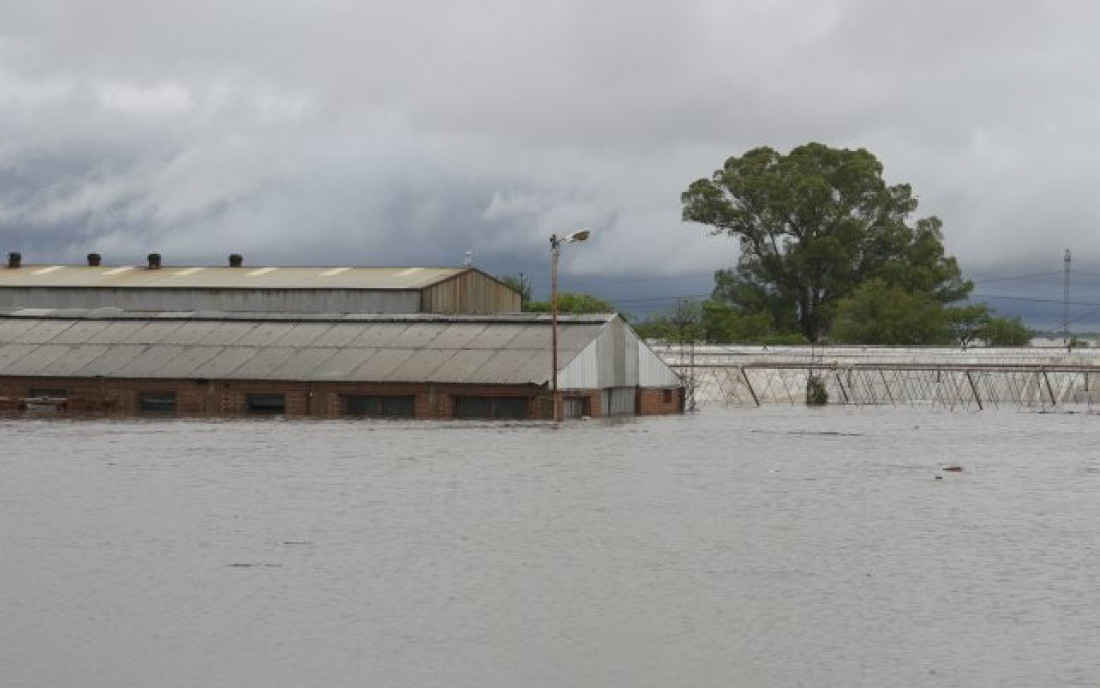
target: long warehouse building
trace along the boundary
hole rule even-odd
[[[108,309],[81,312],[36,309],[0,312],[0,405],[10,408],[59,407],[78,412],[213,414],[268,413],[313,417],[366,416],[422,418],[488,418],[533,419],[550,417],[551,324],[549,315],[521,314],[504,316],[198,314],[194,313],[137,313]],[[684,407],[679,377],[616,315],[563,316],[559,324],[559,384],[565,417],[675,413]]]
[[[87,265],[24,265],[21,253],[11,252],[6,269],[0,269],[0,308],[92,308],[112,307],[137,311],[181,311],[314,313],[423,313],[479,315],[520,311],[520,295],[504,283],[473,267],[289,267],[279,266],[245,267],[240,254],[231,255],[227,266],[167,266],[159,254],[149,254],[146,265],[104,266],[100,255],[89,253]]]
[[[0,410],[63,409],[70,411],[125,414],[156,412],[190,415],[279,414],[304,417],[379,416],[383,417],[544,419],[552,417],[552,318],[547,314],[518,313],[520,296],[500,281],[470,268],[224,268],[162,267],[158,259],[145,267],[72,266],[25,266],[9,257],[9,267],[0,271]],[[558,328],[558,384],[564,417],[679,413],[685,408],[681,378],[648,347],[619,315],[561,315]]]

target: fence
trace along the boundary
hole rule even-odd
[[[1100,402],[1100,359],[1089,350],[1069,352],[1063,349],[907,349],[859,347],[702,347],[657,345],[653,349],[682,376],[687,388],[688,408],[710,405],[745,406],[806,403],[806,386],[812,377],[824,385],[829,403],[861,406],[884,405],[929,405],[951,409],[982,409],[1006,406],[1037,409],[1087,409]]]

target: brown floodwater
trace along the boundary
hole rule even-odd
[[[1100,418],[1091,414],[770,407],[610,422],[577,422],[564,425],[421,422],[1,419],[0,424],[0,687],[251,686],[519,687],[1079,686],[1100,684]]]

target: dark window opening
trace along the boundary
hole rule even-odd
[[[669,389],[665,389],[663,392],[663,403],[668,404],[673,403],[673,390]]]
[[[566,419],[579,419],[590,415],[589,404],[589,397],[564,397],[562,400],[562,417]]]
[[[248,413],[257,414],[281,414],[285,412],[285,394],[250,393],[246,395],[246,409]]]
[[[528,418],[528,399],[519,397],[457,397],[455,403],[455,418],[505,419],[514,420]]]
[[[355,416],[394,418],[414,418],[414,399],[412,395],[402,396],[351,395],[343,396],[345,414]]]
[[[138,410],[142,412],[170,413],[176,410],[176,392],[145,392],[138,395]]]
[[[29,392],[28,396],[32,398],[45,398],[62,399],[68,397],[68,393],[66,389],[32,388]]]

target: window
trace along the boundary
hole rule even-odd
[[[246,394],[246,411],[251,414],[281,414],[285,412],[285,394],[254,393]]]
[[[28,397],[35,398],[42,398],[63,399],[68,396],[67,390],[61,389],[39,388],[33,388],[29,390]]]
[[[514,397],[457,397],[455,401],[455,418],[517,419],[526,419],[528,415],[528,402],[526,398]]]
[[[373,417],[398,418],[414,418],[414,399],[413,395],[399,396],[349,395],[344,395],[343,401],[345,415]]]
[[[589,408],[589,401],[588,397],[573,397],[567,396],[562,399],[562,417],[566,419],[578,419],[590,415]]]
[[[171,413],[176,411],[176,392],[143,392],[138,394],[138,411],[145,412]]]

